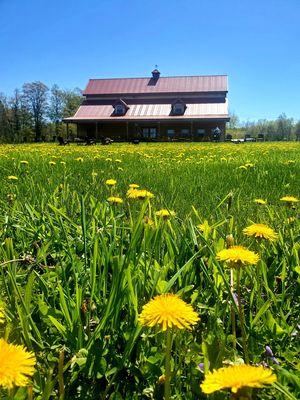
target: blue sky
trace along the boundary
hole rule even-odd
[[[264,118],[276,118],[281,112],[300,120],[300,0],[138,0],[25,0],[0,0],[0,91],[10,95],[16,87],[21,87],[24,82],[39,80],[50,86],[55,83],[64,88],[85,87],[89,78],[148,76],[156,63],[164,76],[182,75],[229,74],[229,98],[231,110],[238,114],[242,121]]]

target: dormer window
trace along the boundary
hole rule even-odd
[[[120,99],[114,105],[114,110],[113,115],[118,116],[122,116],[126,113],[129,108],[129,107],[124,101]]]
[[[125,111],[124,108],[125,107],[121,104],[117,104],[115,107],[115,114],[118,115],[123,115]]]
[[[172,114],[175,115],[183,115],[185,111],[186,107],[185,103],[183,101],[179,100],[177,100],[177,101],[173,103],[172,108]]]

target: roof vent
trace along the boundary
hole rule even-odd
[[[152,78],[155,79],[159,79],[160,75],[160,71],[156,68],[152,71]]]

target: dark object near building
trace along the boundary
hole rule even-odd
[[[260,133],[259,135],[258,133],[257,140],[258,141],[264,141],[265,139],[264,134]]]
[[[95,141],[100,141],[102,137],[109,137],[117,140],[132,141],[137,138],[141,141],[217,141],[225,139],[225,124],[229,121],[227,96],[228,88],[227,75],[161,77],[160,73],[156,68],[150,77],[140,78],[91,79],[83,93],[83,102],[73,117],[65,118],[63,122],[76,124],[79,138],[91,137]]]
[[[226,134],[225,139],[225,141],[230,142],[232,139],[233,138],[231,134]]]
[[[103,137],[102,139],[101,137],[101,144],[104,145],[108,145],[113,143],[114,141],[111,139],[107,137]]]
[[[57,139],[59,143],[59,145],[68,145],[69,143],[67,139],[66,141],[63,137],[59,136],[58,135]]]

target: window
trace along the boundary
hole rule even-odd
[[[117,104],[115,107],[115,111],[114,111],[116,115],[123,115],[124,113],[124,106],[121,104]]]
[[[185,109],[185,105],[182,103],[174,103],[172,109],[172,113],[175,115],[180,115],[184,114]]]
[[[205,129],[199,128],[196,130],[196,135],[201,137],[205,135]]]
[[[187,128],[183,128],[182,130],[181,128],[181,135],[184,136],[189,136],[190,132],[191,131]]]
[[[157,128],[153,127],[152,128],[144,127],[146,128],[142,128],[142,137],[144,138],[148,138],[153,139],[157,137]]]
[[[167,135],[169,138],[173,138],[175,135],[175,130],[173,129],[167,129]]]

